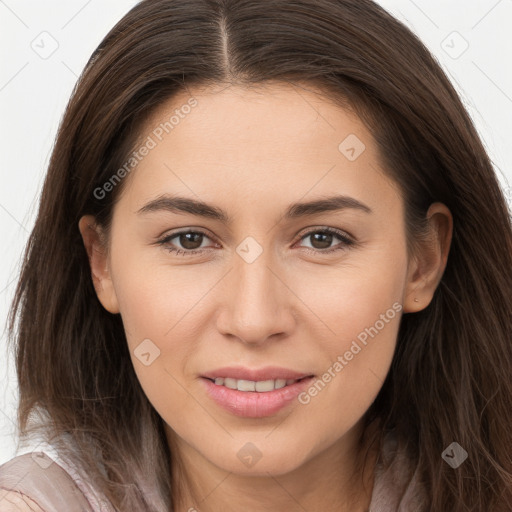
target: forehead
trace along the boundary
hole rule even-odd
[[[127,178],[126,193],[134,209],[150,197],[160,193],[179,191],[204,197],[213,195],[228,200],[237,197],[249,202],[261,199],[278,201],[288,195],[291,202],[307,194],[317,193],[325,194],[341,187],[343,193],[365,196],[367,200],[385,194],[384,187],[390,185],[389,179],[383,174],[376,144],[368,129],[353,111],[343,107],[311,85],[299,86],[286,83],[267,84],[249,87],[231,86],[196,87],[180,91],[163,103],[141,126],[138,147],[151,146]]]
[[[149,118],[141,129],[142,134],[149,133],[161,123],[171,121],[173,131],[181,124],[181,130],[185,135],[184,124],[192,124],[197,135],[215,130],[217,136],[227,135],[234,140],[250,135],[258,136],[258,140],[274,141],[270,148],[283,139],[273,137],[284,129],[297,135],[302,131],[307,138],[312,135],[306,128],[311,125],[321,123],[335,131],[341,119],[347,124],[351,124],[366,135],[366,129],[347,101],[340,99],[335,101],[332,96],[309,84],[303,85],[275,82],[248,86],[232,85],[199,86],[179,91],[162,104]],[[333,118],[338,118],[338,123],[332,123]],[[191,102],[195,102],[192,108],[187,107]]]

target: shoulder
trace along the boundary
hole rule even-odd
[[[70,475],[58,464],[44,452],[32,452],[17,456],[0,466],[0,512],[21,511],[49,512],[59,510],[66,510],[70,512],[92,512],[91,506]]]

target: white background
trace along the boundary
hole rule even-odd
[[[15,419],[17,400],[16,381],[12,356],[6,350],[5,320],[18,274],[21,254],[34,221],[38,197],[59,121],[77,78],[92,52],[111,28],[136,2],[127,0],[44,0],[0,0],[0,234],[0,321],[3,329],[0,340],[0,464],[14,456],[16,447]],[[508,198],[512,196],[512,132],[512,0],[379,0],[380,4],[411,28],[435,55],[461,95],[484,141]],[[55,47],[55,51],[50,56],[44,55]],[[461,53],[467,43],[469,48]]]

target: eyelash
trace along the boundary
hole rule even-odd
[[[348,247],[355,245],[355,241],[346,236],[343,232],[333,228],[325,227],[326,228],[312,230],[304,234],[299,240],[300,241],[314,234],[320,233],[325,234],[332,234],[339,238],[343,242],[329,249],[322,250],[305,247],[307,252],[315,254],[329,254],[340,250],[344,250]],[[184,250],[175,248],[171,246],[167,245],[171,240],[183,234],[200,234],[210,238],[207,233],[201,230],[184,230],[167,236],[157,241],[157,244],[165,247],[168,252],[183,256],[192,256],[204,252],[205,249]]]

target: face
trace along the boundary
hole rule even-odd
[[[382,386],[393,357],[400,318],[409,299],[412,274],[406,248],[403,201],[395,184],[383,173],[376,145],[360,118],[314,92],[282,83],[258,88],[193,89],[173,97],[154,114],[141,130],[138,165],[124,177],[123,192],[115,206],[104,275],[99,276],[98,296],[108,311],[121,313],[134,368],[144,392],[166,424],[168,436],[213,465],[233,473],[280,474],[294,470],[352,436]],[[191,200],[209,205],[191,209]]]

